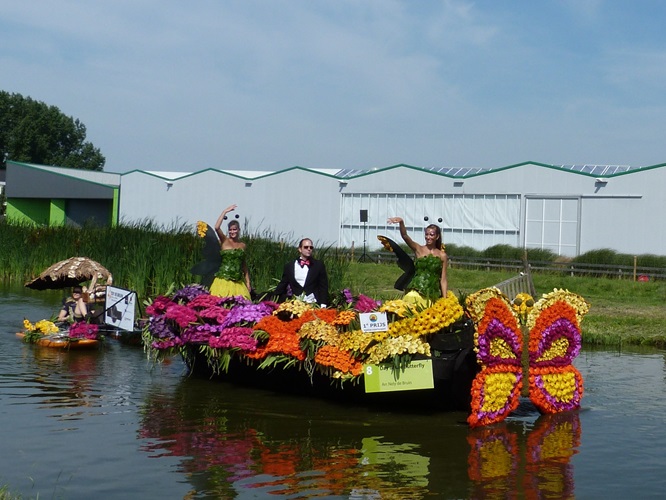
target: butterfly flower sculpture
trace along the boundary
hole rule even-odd
[[[579,408],[583,392],[583,380],[581,374],[571,363],[579,353],[581,345],[581,319],[589,310],[589,304],[580,296],[566,290],[557,289],[545,295],[527,310],[518,308],[498,289],[493,287],[481,290],[467,297],[466,305],[476,325],[475,348],[481,369],[472,383],[472,405],[468,423],[473,427],[491,424],[503,420],[517,408],[526,378],[529,397],[541,413],[555,413]],[[523,348],[527,342],[527,353]]]

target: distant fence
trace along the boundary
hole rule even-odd
[[[666,280],[666,269],[659,267],[649,267],[614,265],[577,263],[569,262],[529,261],[531,271],[535,272],[552,273],[573,276],[602,277],[607,278],[628,279],[638,281]],[[449,255],[449,265],[453,268],[463,268],[481,270],[509,271],[519,273],[524,270],[524,264],[522,260],[508,260],[479,257],[461,257]],[[378,263],[394,263],[396,259],[392,252],[379,252],[369,253],[369,259]]]
[[[666,269],[662,268],[617,265],[595,264],[572,262],[528,261],[532,272],[539,272],[561,274],[571,276],[581,276],[626,279],[641,281],[666,279]],[[458,267],[476,269],[511,271],[520,272],[524,269],[522,260],[509,260],[467,257],[450,257],[451,267]]]

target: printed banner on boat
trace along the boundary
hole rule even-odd
[[[370,333],[388,331],[388,321],[386,312],[373,312],[371,313],[360,313],[359,317],[361,329],[364,333]]]
[[[106,324],[128,331],[134,331],[136,293],[132,291],[110,286],[106,286],[105,311],[104,320]]]
[[[400,375],[397,380],[394,376],[394,372],[390,366],[378,365],[364,365],[365,393],[400,391],[409,390],[430,389],[434,388],[432,361],[428,359],[426,360],[418,360],[412,361]]]

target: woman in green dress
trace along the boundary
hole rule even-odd
[[[227,214],[235,210],[238,205],[231,205],[223,210],[217,220],[215,227],[220,243],[221,265],[210,288],[211,295],[224,297],[229,296],[242,296],[250,300],[251,287],[249,274],[245,258],[245,243],[239,241],[240,225],[237,220],[231,220],[228,224],[228,232],[226,236],[221,228],[223,221]]]
[[[404,298],[406,301],[424,305],[441,297],[446,297],[448,292],[447,273],[448,258],[445,252],[441,236],[441,229],[435,223],[425,227],[425,238],[426,244],[422,245],[414,241],[408,234],[403,219],[399,217],[390,217],[387,222],[391,224],[399,224],[400,234],[405,243],[414,251],[415,257],[414,263],[415,269],[414,276],[406,288],[407,293]]]

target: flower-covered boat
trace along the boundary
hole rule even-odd
[[[408,401],[431,407],[469,408],[471,383],[478,369],[473,350],[474,332],[473,325],[452,293],[421,310],[399,299],[382,303],[363,295],[352,297],[348,290],[342,293],[337,307],[321,308],[296,299],[280,304],[269,301],[254,303],[240,297],[215,297],[199,285],[191,285],[169,296],[158,296],[146,310],[150,322],[144,332],[144,346],[154,359],[177,353],[182,355],[193,374],[282,391],[373,403]],[[371,322],[375,316],[388,318],[386,330],[365,332],[361,323],[366,314]],[[368,389],[368,379],[373,379],[375,386]]]
[[[23,331],[16,333],[17,336],[27,343],[33,344],[42,347],[46,347],[67,350],[95,349],[100,347],[102,338],[99,334],[97,325],[83,322],[77,322],[62,328],[57,325],[53,322],[46,320],[41,320],[33,324],[29,320],[25,319],[23,323]]]
[[[485,289],[470,295],[462,306],[452,293],[420,308],[402,300],[378,301],[363,295],[354,298],[345,290],[334,307],[320,308],[296,299],[280,304],[269,301],[254,302],[238,297],[213,297],[202,285],[190,285],[169,296],[158,296],[146,310],[149,320],[144,332],[144,347],[153,359],[180,353],[193,374],[268,389],[373,404],[389,404],[392,409],[437,408],[470,410],[470,426],[486,425],[502,420],[516,408],[521,394],[529,395],[540,412],[555,413],[579,407],[583,390],[582,379],[571,363],[580,349],[580,321],[590,306],[582,298],[568,291],[556,290],[537,301],[522,293],[512,301],[496,288]],[[369,328],[369,323],[380,322],[386,320],[382,328]]]

